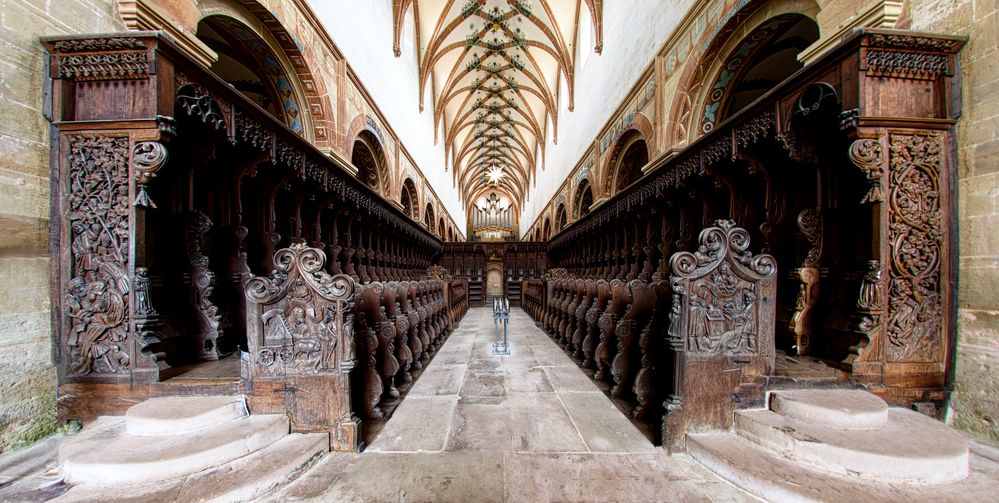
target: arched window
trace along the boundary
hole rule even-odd
[[[642,168],[649,162],[649,151],[645,140],[636,130],[619,139],[620,150],[617,164],[614,171],[615,180],[614,187],[614,193],[620,192],[642,177]]]
[[[574,199],[575,203],[574,216],[577,219],[589,213],[593,203],[593,193],[588,179],[584,179],[577,188]]]
[[[438,222],[438,235],[442,238],[440,239],[444,239],[446,235],[445,232],[445,223],[443,217],[441,217]]]
[[[551,222],[548,218],[546,218],[543,225],[543,239],[546,240],[550,238],[552,233]]]
[[[218,54],[218,60],[211,66],[211,71],[231,85],[240,92],[282,121],[291,129],[300,134],[304,132],[302,112],[290,79],[278,57],[260,36],[238,20],[226,16],[216,15],[207,17],[198,24],[197,37]]]
[[[368,131],[362,131],[356,139],[352,148],[351,162],[358,170],[357,176],[364,183],[375,191],[379,193],[381,188],[380,179],[380,174],[383,170],[384,157],[381,145],[375,135]]]
[[[416,213],[417,205],[415,184],[412,180],[407,178],[403,185],[401,197],[400,201],[402,205],[404,213],[414,219],[417,217]]]

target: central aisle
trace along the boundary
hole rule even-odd
[[[630,422],[558,346],[519,308],[512,309],[509,328],[510,356],[491,355],[494,332],[491,309],[473,307],[434,358],[376,438],[362,454],[332,454],[281,493],[274,500],[373,501],[651,501],[757,501],[699,466],[685,455],[670,456],[655,446]]]

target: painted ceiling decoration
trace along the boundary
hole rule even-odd
[[[393,0],[395,56],[401,55],[404,26],[412,15],[419,67],[420,111],[425,109],[425,96],[431,97],[436,135],[442,131],[446,157],[461,195],[469,204],[486,191],[499,191],[520,207],[544,154],[546,136],[557,142],[559,100],[566,99],[569,111],[573,108],[575,62],[582,14],[584,29],[592,30],[596,53],[602,50],[602,0]],[[563,85],[566,96],[560,96]]]

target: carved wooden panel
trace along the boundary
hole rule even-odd
[[[351,308],[354,284],[350,278],[344,275],[330,276],[323,269],[325,254],[320,250],[298,244],[278,251],[274,257],[275,271],[271,277],[254,277],[246,283],[246,297],[251,306],[247,314],[248,345],[253,359],[253,376],[281,376],[293,374],[344,373],[353,368],[354,355]]]
[[[750,234],[730,220],[718,220],[715,225],[702,231],[699,237],[700,247],[693,253],[680,251],[671,258],[674,315],[670,328],[670,338],[683,340],[685,352],[728,356],[762,356],[768,363],[767,370],[773,370],[775,354],[773,335],[775,319],[776,262],[771,255],[753,255],[748,251]]]
[[[63,333],[67,362],[66,372],[67,376],[108,375],[127,373],[135,356],[129,328],[129,304],[131,284],[128,276],[130,231],[129,220],[129,139],[125,137],[99,136],[72,136],[67,138],[68,158],[68,188],[63,193],[63,205],[69,229],[69,267],[63,309],[66,318]]]

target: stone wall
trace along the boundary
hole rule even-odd
[[[49,124],[43,113],[43,78],[44,53],[38,37],[61,34],[118,31],[122,29],[111,0],[5,0],[0,3],[0,42],[3,48],[0,55],[0,157],[0,315],[0,452],[21,442],[34,440],[56,430],[56,372],[51,360],[49,282]]]
[[[971,38],[961,55],[962,91],[963,99],[962,116],[958,128],[958,173],[960,242],[957,389],[951,404],[953,425],[975,435],[999,441],[999,67],[994,63],[999,50],[999,15],[996,0],[911,0],[910,13],[912,30],[966,35]]]

